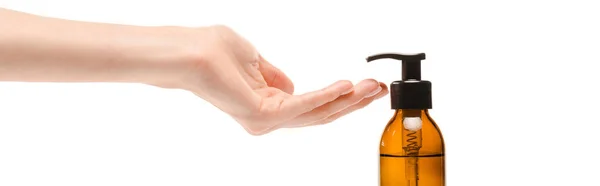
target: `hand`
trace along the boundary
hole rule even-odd
[[[292,82],[285,74],[263,58],[249,42],[229,28],[224,26],[213,26],[202,29],[199,44],[193,46],[198,56],[187,62],[190,69],[183,80],[185,87],[221,110],[229,114],[245,128],[248,133],[259,136],[280,128],[298,127],[325,124],[366,106],[374,100],[382,97],[388,93],[386,84],[370,79],[364,80],[354,86],[350,81],[338,81],[323,89],[299,95],[294,95],[294,86]]]
[[[321,90],[293,96],[294,87],[289,78],[282,72],[265,60],[250,43],[230,29],[223,26],[215,26],[199,28],[166,27],[148,27],[85,22],[48,18],[8,10],[0,9],[0,21],[7,24],[0,24],[0,81],[61,82],[116,82],[143,83],[168,88],[177,88],[189,90],[230,115],[237,121],[251,134],[260,135],[284,127],[296,127],[325,124],[365,106],[388,93],[387,86],[374,80],[365,80],[354,86],[348,81],[339,81]],[[22,25],[17,27],[3,25]]]

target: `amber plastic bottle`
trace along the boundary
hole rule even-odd
[[[431,84],[429,81],[421,80],[421,67],[420,62],[426,58],[424,53],[410,55],[404,54],[380,54],[368,57],[367,62],[379,59],[388,58],[402,60],[402,80],[393,82],[390,86],[391,106],[395,113],[386,126],[381,138],[380,147],[380,186],[445,186],[445,178],[444,141],[441,132],[434,120],[430,117],[428,110],[432,108],[431,89]]]

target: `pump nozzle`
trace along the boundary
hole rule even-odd
[[[384,54],[379,54],[367,57],[367,63],[375,60],[388,58],[390,59],[394,59],[402,61],[402,81],[413,80],[421,80],[421,66],[420,62],[426,58],[425,53],[408,54],[386,53],[382,53]]]
[[[425,53],[408,54],[392,53],[383,53],[370,56],[366,59],[368,63],[375,60],[388,58],[402,61],[402,81],[395,81],[390,84],[391,94],[391,104],[393,109],[429,109],[432,107],[431,98],[431,83],[425,80],[421,80],[421,61],[425,59]]]

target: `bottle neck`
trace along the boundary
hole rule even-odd
[[[419,117],[428,115],[428,109],[398,109],[396,110],[395,111],[395,116],[398,117]]]
[[[400,127],[406,130],[413,131],[420,131],[421,128],[428,123],[431,123],[427,109],[397,109],[393,119],[391,119],[395,121],[391,123],[393,124],[400,125],[399,128]]]

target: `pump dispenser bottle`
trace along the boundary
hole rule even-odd
[[[432,101],[431,82],[425,80],[421,80],[421,60],[425,59],[425,53],[411,54],[398,54],[389,53],[374,55],[367,58],[367,62],[385,58],[394,59],[402,61],[402,80],[392,82],[390,86],[391,108],[396,111],[385,128],[380,143],[380,186],[445,186],[445,176],[444,143],[442,135],[437,125],[429,114],[428,110],[432,108]]]

